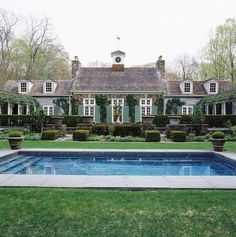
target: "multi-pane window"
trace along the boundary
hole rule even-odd
[[[210,93],[216,93],[216,83],[210,83],[209,89]]]
[[[84,111],[84,115],[87,116],[95,116],[95,99],[93,98],[84,98],[83,101]]]
[[[21,82],[20,87],[20,89],[21,93],[26,93],[27,91],[27,82]]]
[[[193,113],[193,106],[182,106],[182,114],[185,115],[192,115]]]
[[[150,98],[142,98],[140,99],[141,115],[144,116],[151,115],[152,99]]]
[[[51,93],[52,91],[52,82],[46,82],[45,85],[45,92],[47,93]]]
[[[43,106],[43,108],[45,115],[54,115],[54,110],[53,106]]]
[[[191,93],[191,83],[190,82],[186,82],[185,84],[184,82],[184,93]]]

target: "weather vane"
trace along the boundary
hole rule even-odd
[[[120,38],[118,35],[117,38],[118,49],[119,51],[119,46]]]

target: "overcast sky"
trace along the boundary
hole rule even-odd
[[[236,0],[0,0],[0,8],[12,11],[18,16],[26,18],[32,15],[36,17],[46,16],[50,18],[60,42],[71,57],[77,55],[83,65],[96,60],[104,62],[111,62],[110,53],[117,49],[117,35],[121,38],[120,45],[120,49],[126,53],[125,65],[132,65],[143,64],[156,61],[159,55],[163,55],[164,59],[171,61],[179,55],[186,53],[194,56],[198,55],[201,49],[207,42],[210,32],[217,26],[224,23],[225,19],[230,18],[236,18]]]

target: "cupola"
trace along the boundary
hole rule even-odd
[[[112,52],[111,55],[113,61],[112,62],[112,70],[115,72],[120,72],[124,71],[124,63],[125,53],[119,50]]]

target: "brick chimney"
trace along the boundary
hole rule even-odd
[[[72,59],[72,64],[71,65],[72,67],[71,72],[72,78],[75,78],[76,77],[76,73],[79,69],[81,65],[80,61],[78,60],[78,56],[75,56],[73,61]]]
[[[165,76],[165,60],[162,59],[162,56],[159,56],[157,62],[156,63],[156,67],[158,71],[159,71],[162,78],[166,77]]]

